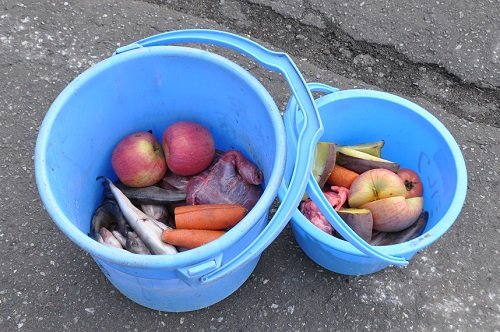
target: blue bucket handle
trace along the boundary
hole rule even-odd
[[[369,244],[355,233],[340,217],[326,199],[312,173],[311,172],[306,191],[309,196],[314,202],[331,225],[339,233],[349,242],[360,251],[369,256],[378,259],[383,262],[399,266],[404,266],[408,265],[408,261],[404,258],[388,255],[383,253],[374,246]],[[292,97],[289,102],[284,117],[285,126],[287,135],[293,135],[287,139],[287,144],[294,145],[297,129],[301,122],[296,118],[297,104],[296,100]],[[313,82],[308,84],[309,90],[325,93],[335,93],[338,89],[325,84]],[[287,173],[285,171],[285,179]]]
[[[308,177],[304,175],[311,169],[316,145],[324,130],[312,95],[306,84],[305,80],[292,60],[286,53],[272,51],[246,38],[230,33],[221,31],[200,29],[180,30],[162,33],[146,38],[120,48],[116,50],[115,54],[142,47],[155,46],[177,43],[204,43],[224,47],[241,53],[255,60],[262,65],[283,75],[289,86],[299,108],[303,113],[303,122],[298,134],[295,163],[289,186],[282,180],[278,193],[281,203],[272,218],[254,240],[246,248],[233,258],[217,269],[208,273],[200,278],[200,283],[206,283],[214,281],[226,276],[261,254],[263,250],[270,245],[287,224],[299,203],[306,188]]]

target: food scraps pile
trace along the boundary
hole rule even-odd
[[[106,245],[138,254],[172,254],[201,246],[218,238],[244,218],[261,196],[263,191],[261,185],[263,178],[262,172],[238,150],[220,151],[215,149],[213,137],[208,129],[197,123],[189,121],[179,121],[168,126],[163,133],[161,145],[151,133],[146,131],[132,133],[121,140],[114,149],[111,157],[112,167],[118,178],[114,184],[110,179],[102,177],[104,186],[104,198],[93,214],[90,233],[97,241]]]
[[[428,212],[423,210],[423,186],[418,174],[414,170],[401,168],[398,163],[381,158],[381,150],[386,142],[382,141],[370,142],[355,145],[341,146],[328,142],[319,142],[316,147],[313,173],[325,196],[328,201],[347,225],[358,235],[367,242],[373,245],[390,245],[405,242],[418,237],[425,228],[428,218]],[[311,199],[305,197],[300,205],[300,210],[305,217],[321,230],[339,238],[343,238],[332,227]]]

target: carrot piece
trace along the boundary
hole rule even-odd
[[[346,168],[339,165],[335,165],[327,181],[330,185],[339,186],[344,187],[349,189],[352,183],[359,175],[359,174]]]
[[[190,249],[198,247],[210,242],[222,236],[226,232],[222,231],[208,230],[172,229],[165,229],[162,234],[162,241],[172,245],[178,246]]]
[[[242,205],[236,204],[201,204],[199,205],[188,205],[176,207],[174,211],[176,229],[191,229],[214,230],[222,230],[236,225],[245,215],[247,211]]]

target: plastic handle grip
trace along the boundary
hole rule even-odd
[[[296,100],[292,97],[287,106],[287,111],[284,120],[287,125],[287,129],[295,129],[289,133],[293,139],[293,140],[297,140],[298,133],[302,124],[301,120],[297,119],[296,114],[298,110]],[[314,82],[310,82],[312,83],[307,83],[308,89],[312,92],[320,92],[326,94],[333,93],[339,91],[339,89],[322,83]]]
[[[263,66],[282,74],[288,84],[300,110],[303,114],[304,120],[298,134],[295,166],[288,189],[283,180],[280,186],[279,193],[281,203],[276,212],[264,229],[252,242],[247,248],[216,270],[201,277],[200,282],[205,283],[217,280],[229,274],[261,254],[264,249],[274,240],[287,224],[300,201],[306,188],[308,179],[306,175],[312,167],[312,160],[316,145],[323,132],[323,127],[313,98],[304,79],[296,66],[288,55],[284,53],[272,51],[246,38],[226,32],[213,30],[180,30],[158,34],[141,40],[137,42],[118,49],[115,54],[140,47],[155,46],[177,43],[202,43],[225,47],[243,54],[255,60]]]
[[[388,255],[382,252],[375,247],[369,244],[360,237],[343,221],[326,199],[322,191],[311,172],[306,191],[309,196],[315,203],[331,225],[339,233],[349,242],[360,251],[369,256],[378,259],[383,262],[395,265],[402,266],[408,265],[408,261],[404,258]],[[296,120],[297,103],[292,99],[289,104],[287,112],[285,114],[285,125],[289,134],[295,135],[297,129],[297,125],[301,122]],[[309,83],[308,86],[311,91],[316,91],[326,93],[333,93],[339,90],[321,83]]]

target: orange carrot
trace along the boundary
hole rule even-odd
[[[199,205],[188,205],[176,207],[174,211],[176,229],[190,229],[213,230],[222,230],[236,225],[245,215],[247,211],[244,207],[238,204],[201,204]]]
[[[177,229],[165,229],[162,234],[162,241],[172,245],[178,246],[190,249],[198,247],[210,242],[218,238],[224,234],[224,231],[206,230],[199,230]]]
[[[352,183],[359,175],[359,174],[346,168],[339,165],[335,165],[333,170],[330,175],[327,181],[330,185],[339,186],[347,188],[351,188],[350,187]]]

